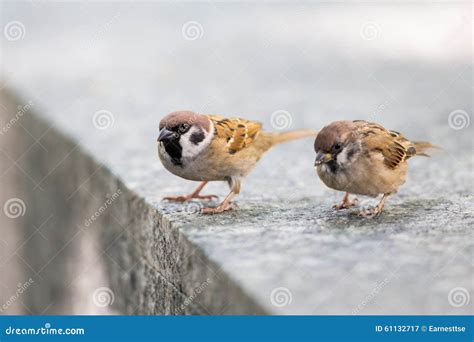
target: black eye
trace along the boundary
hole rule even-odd
[[[190,127],[189,124],[185,123],[184,123],[179,126],[179,130],[181,133],[185,133],[189,128]]]
[[[338,151],[339,150],[343,147],[342,146],[340,143],[336,143],[334,146],[334,150]]]

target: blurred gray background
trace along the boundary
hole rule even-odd
[[[15,94],[23,107],[31,102],[34,112],[53,128],[67,136],[149,204],[168,214],[189,240],[193,242],[254,300],[270,312],[300,314],[410,314],[472,313],[473,270],[472,197],[473,180],[472,127],[472,2],[350,2],[232,2],[53,2],[32,0],[25,2],[1,2],[1,88]],[[237,212],[211,218],[183,214],[181,209],[160,202],[163,196],[189,192],[196,185],[170,175],[157,160],[155,143],[160,119],[169,112],[182,109],[260,120],[268,130],[307,128],[318,129],[336,119],[368,119],[403,133],[411,139],[428,140],[443,148],[430,159],[413,158],[408,179],[398,194],[388,199],[383,216],[371,221],[359,219],[354,211],[333,213],[331,206],[343,195],[324,187],[314,172],[312,142],[307,140],[280,146],[269,152],[244,182]],[[34,160],[42,134],[33,137],[34,150],[8,142],[8,131],[0,137],[22,160],[2,154],[1,205],[17,194],[10,179],[17,174],[32,180],[21,191],[36,191],[42,180],[34,177],[27,168],[19,169],[25,159]],[[19,236],[12,218],[0,216],[3,260],[0,303],[6,301],[15,290],[22,261],[11,257],[28,236]],[[52,312],[89,313],[103,312],[90,302],[90,292],[107,281],[104,270],[82,275],[82,285],[75,288],[70,307]],[[459,289],[466,301],[460,306],[450,304],[450,291]],[[212,184],[205,191],[223,196],[228,192],[225,184]],[[28,312],[28,306],[19,300],[9,307],[10,312]],[[283,289],[284,303],[275,303],[274,293]],[[5,106],[4,127],[15,114]],[[229,306],[238,305],[238,299],[229,298]],[[43,219],[58,212],[42,212]],[[80,210],[66,206],[60,210]]]

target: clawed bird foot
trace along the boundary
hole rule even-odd
[[[348,209],[354,206],[358,203],[358,199],[356,198],[355,197],[352,201],[348,200],[343,200],[341,203],[333,205],[333,208],[337,210]]]
[[[194,195],[190,194],[192,195],[178,196],[173,196],[165,197],[162,199],[172,202],[184,202],[189,201],[193,199],[197,199],[211,201],[215,199],[218,200],[218,196],[214,195]]]
[[[204,215],[212,215],[221,213],[233,210],[239,207],[234,203],[228,203],[226,204],[222,204],[217,207],[213,208],[211,207],[203,208],[201,212]]]
[[[378,216],[381,214],[382,210],[383,209],[378,206],[377,206],[362,210],[361,210],[358,215],[361,217],[368,218],[373,218]]]
[[[389,194],[384,194],[382,198],[378,204],[374,207],[372,207],[362,210],[359,212],[359,216],[366,218],[373,218],[379,216],[383,210],[385,201]]]

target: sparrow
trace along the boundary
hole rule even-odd
[[[386,198],[390,195],[398,191],[399,187],[405,182],[408,168],[407,160],[414,156],[430,156],[425,153],[429,148],[437,148],[429,142],[421,141],[410,141],[398,132],[386,129],[379,124],[361,120],[353,121],[336,121],[323,128],[316,137],[314,147],[316,153],[315,166],[318,175],[325,185],[333,189],[346,192],[341,203],[334,206],[338,210],[352,207],[357,203],[357,199],[349,200],[349,194],[362,195],[376,197],[382,194],[382,198],[375,207],[360,211],[359,216],[374,217],[382,212]]]
[[[217,115],[206,115],[195,113],[191,111],[178,111],[167,115],[159,123],[158,150],[158,155],[165,168],[173,174],[188,180],[201,182],[195,191],[188,195],[171,197],[164,197],[165,200],[182,202],[193,199],[205,199],[209,200],[218,197],[213,195],[199,195],[209,181],[226,181],[230,188],[230,192],[216,208],[203,208],[201,212],[205,214],[215,214],[234,209],[232,201],[236,195],[240,193],[242,179],[249,174],[264,153],[276,144],[305,137],[316,136],[317,132],[310,130],[304,130],[276,133],[262,131],[262,123],[239,118],[227,118]]]

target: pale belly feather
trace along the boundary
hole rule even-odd
[[[212,149],[207,149],[197,156],[193,158],[183,158],[182,162],[183,166],[175,165],[163,148],[159,146],[158,151],[160,159],[167,170],[176,175],[185,179],[196,181],[223,181],[232,178],[241,178],[247,175],[256,165],[258,159],[245,151],[236,152],[241,155],[225,153],[214,153]]]
[[[382,160],[373,158],[371,161],[364,159],[359,159],[355,161],[349,166],[343,169],[339,169],[336,173],[331,172],[329,168],[325,165],[321,165],[317,169],[318,174],[322,181],[329,187],[336,190],[347,192],[354,194],[376,197],[380,194],[387,194],[396,192],[401,185],[406,181],[407,163],[403,162],[395,169],[390,169],[384,164]],[[378,173],[372,170],[380,170]]]

